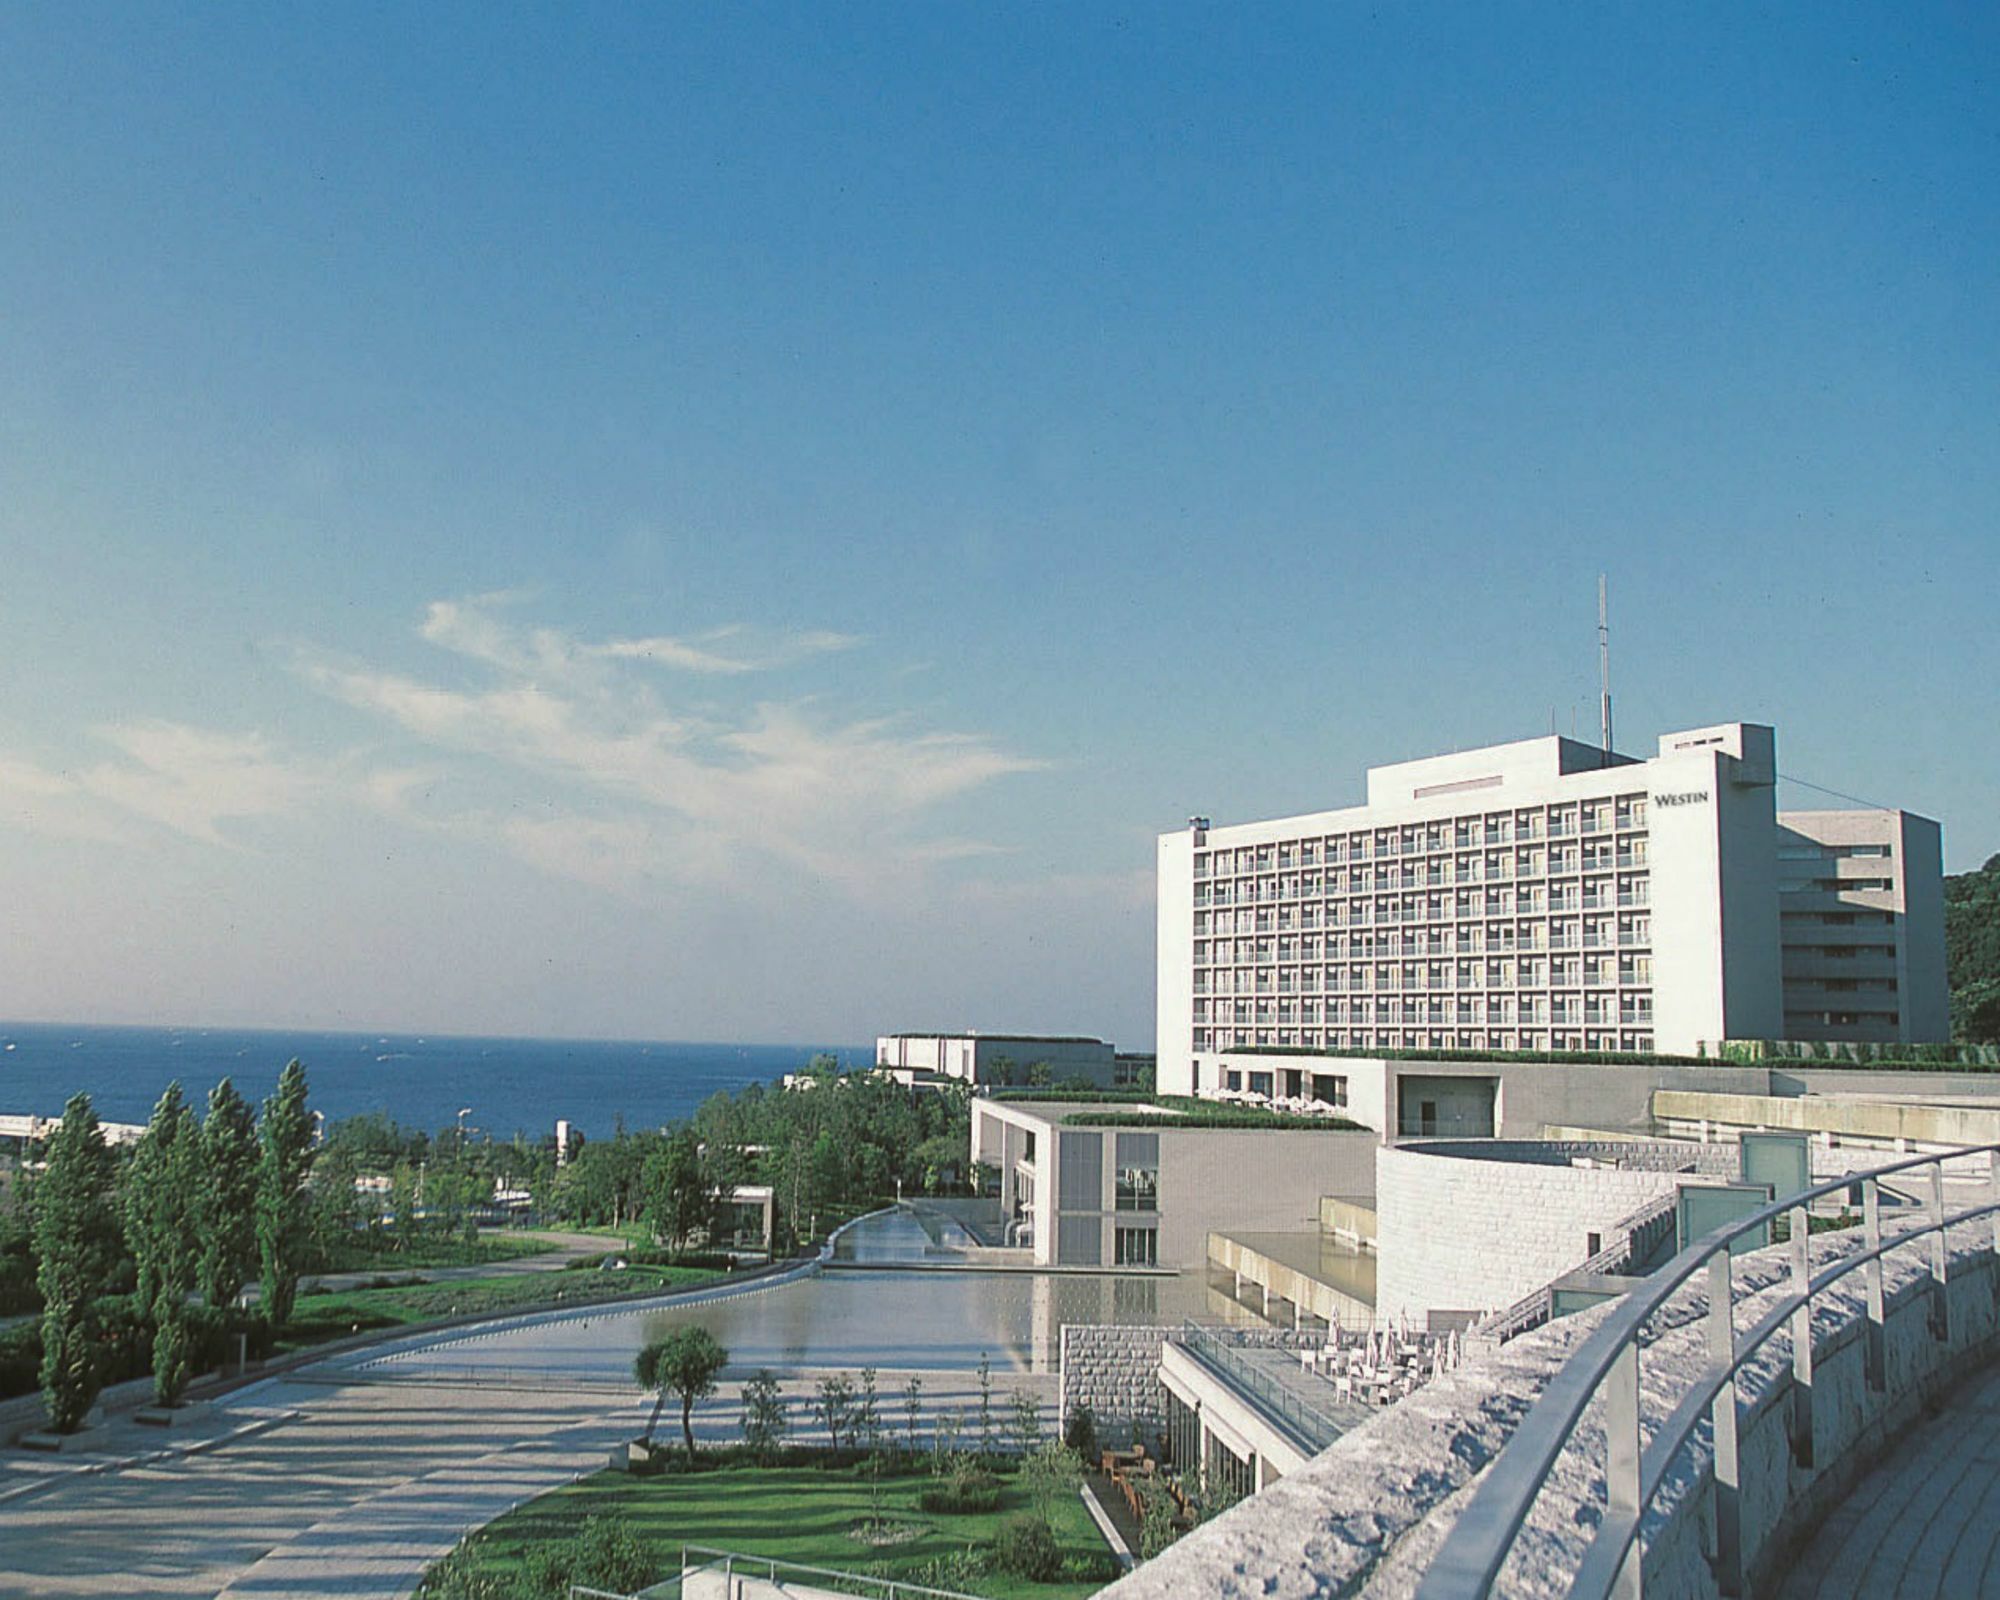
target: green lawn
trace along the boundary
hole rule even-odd
[[[668,1267],[632,1267],[620,1272],[552,1271],[299,1295],[292,1318],[276,1340],[278,1350],[294,1350],[367,1331],[464,1315],[497,1315],[551,1307],[580,1305],[692,1287],[726,1278],[728,1274],[708,1268]]]
[[[601,1237],[609,1241],[621,1241],[634,1249],[652,1247],[655,1243],[649,1228],[640,1222],[631,1222],[616,1227],[604,1224],[581,1224],[565,1223],[553,1225],[561,1232]]]
[[[573,1534],[587,1515],[617,1519],[648,1545],[664,1579],[677,1571],[683,1544],[695,1544],[825,1568],[921,1581],[925,1567],[937,1558],[989,1542],[1005,1519],[1031,1509],[1028,1496],[1009,1481],[1000,1509],[988,1513],[932,1514],[919,1510],[918,1495],[936,1482],[926,1471],[885,1477],[881,1491],[884,1517],[915,1529],[915,1537],[893,1545],[870,1545],[853,1534],[872,1519],[870,1489],[851,1467],[731,1465],[689,1474],[636,1477],[606,1471],[536,1499],[494,1521],[472,1538],[470,1549],[481,1569],[502,1580],[520,1580],[531,1544]],[[946,1585],[998,1600],[1081,1600],[1110,1580],[1109,1551],[1079,1499],[1073,1493],[1060,1501],[1054,1524],[1065,1555],[1103,1562],[1105,1575],[1094,1580],[1035,1583],[989,1569],[977,1577]]]

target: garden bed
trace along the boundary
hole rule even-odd
[[[1068,1572],[1060,1581],[1033,1582],[997,1569],[987,1555],[1005,1525],[1032,1510],[1026,1489],[1004,1477],[998,1503],[988,1511],[925,1512],[920,1497],[940,1481],[924,1470],[892,1470],[872,1490],[863,1468],[843,1461],[841,1465],[718,1465],[642,1478],[605,1472],[540,1497],[499,1518],[466,1541],[462,1588],[446,1588],[445,1595],[481,1593],[497,1600],[542,1600],[529,1578],[531,1552],[576,1536],[590,1517],[628,1533],[655,1563],[654,1582],[677,1573],[683,1545],[701,1545],[746,1555],[969,1592],[996,1600],[1083,1600],[1116,1576],[1112,1554],[1078,1497],[1070,1493],[1057,1504],[1051,1523]]]

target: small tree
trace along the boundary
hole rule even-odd
[[[816,1389],[816,1409],[827,1430],[831,1448],[837,1451],[850,1423],[853,1394],[852,1384],[844,1374],[832,1373],[821,1378]]]
[[[963,1429],[963,1420],[956,1412],[939,1411],[933,1418],[931,1460],[930,1469],[933,1477],[943,1478],[951,1468],[954,1460],[959,1453],[959,1444]]]
[[[916,1455],[918,1447],[918,1434],[923,1387],[922,1376],[913,1374],[906,1383],[902,1392],[906,1423],[906,1447],[911,1458]]]
[[[426,1227],[421,1189],[422,1178],[416,1165],[406,1160],[396,1162],[390,1174],[389,1207],[394,1223],[393,1249],[398,1253],[407,1253],[421,1243]]]
[[[154,1328],[153,1371],[157,1404],[177,1405],[190,1377],[190,1298],[196,1287],[200,1262],[204,1175],[199,1129],[177,1080],[163,1093],[135,1151],[124,1182],[124,1232],[137,1272],[137,1303]]]
[[[1017,1455],[1025,1459],[1037,1449],[1042,1439],[1042,1421],[1040,1404],[1032,1395],[1017,1389],[1010,1395],[1010,1411],[1008,1423],[1009,1441]]]
[[[874,1452],[879,1448],[882,1431],[882,1419],[880,1413],[877,1370],[871,1366],[862,1369],[858,1394],[849,1429],[850,1446]]]
[[[202,1190],[200,1288],[207,1305],[220,1310],[233,1304],[259,1263],[255,1217],[257,1190],[258,1146],[255,1122],[250,1107],[226,1077],[211,1091],[200,1135],[201,1161],[206,1171]]]
[[[990,1460],[994,1454],[995,1438],[992,1405],[992,1380],[990,1360],[986,1352],[982,1351],[978,1368],[979,1394],[978,1422],[981,1455]]]
[[[1048,1441],[1024,1456],[1019,1477],[1043,1523],[1052,1524],[1059,1502],[1077,1492],[1083,1477],[1083,1462],[1072,1450],[1054,1441]]]
[[[788,1424],[788,1403],[783,1397],[780,1382],[770,1370],[760,1368],[744,1383],[742,1391],[743,1407],[742,1429],[745,1443],[761,1463],[767,1463],[781,1446]]]
[[[658,1395],[644,1433],[644,1440],[650,1445],[660,1412],[669,1393],[680,1398],[683,1435],[688,1459],[691,1465],[697,1456],[691,1421],[692,1407],[695,1401],[714,1393],[718,1376],[729,1360],[727,1350],[704,1328],[686,1325],[644,1346],[635,1358],[634,1373],[642,1387]]]
[[[309,1235],[309,1199],[307,1188],[310,1173],[313,1130],[307,1103],[308,1085],[304,1068],[296,1058],[282,1070],[275,1095],[265,1102],[259,1133],[256,1218],[264,1312],[272,1328],[280,1327],[290,1320]]]
[[[882,1494],[881,1481],[887,1466],[881,1447],[883,1429],[878,1400],[876,1369],[871,1366],[862,1370],[859,1397],[850,1424],[850,1443],[864,1449],[863,1470],[870,1486],[871,1526],[880,1525],[882,1518]]]
[[[99,1356],[103,1336],[97,1301],[106,1290],[118,1249],[118,1227],[111,1201],[112,1161],[89,1096],[79,1093],[68,1102],[63,1118],[46,1146],[44,1170],[35,1184],[32,1202],[37,1285],[43,1301],[41,1386],[51,1425],[59,1433],[73,1432],[82,1422],[101,1387]]]

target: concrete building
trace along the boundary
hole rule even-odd
[[[930,1075],[976,1084],[1028,1084],[1030,1068],[1046,1068],[1050,1084],[1080,1079],[1098,1087],[1112,1087],[1118,1080],[1118,1059],[1111,1043],[1090,1037],[983,1034],[971,1031],[952,1035],[901,1033],[877,1037],[875,1066],[909,1082]]]
[[[1766,1067],[1721,1064],[1615,1063],[1525,1059],[1463,1060],[1351,1056],[1325,1057],[1260,1052],[1253,1048],[1216,1053],[1201,1094],[1245,1097],[1279,1106],[1318,1103],[1380,1135],[1385,1145],[1407,1137],[1538,1138],[1548,1126],[1579,1126],[1620,1132],[1645,1132],[1652,1127],[1652,1097],[1660,1088],[1763,1094],[1771,1077]]]
[[[1782,813],[1778,820],[1778,884],[1782,949],[1785,1038],[1880,1043],[1931,1041],[1949,1038],[1949,997],[1944,946],[1941,833],[1938,823],[1901,810],[1833,810]]]
[[[1196,1093],[1215,1087],[1219,1053],[1252,1046],[1299,1050],[1695,1051],[1707,1041],[1831,1036],[1803,1006],[1788,1029],[1779,912],[1775,736],[1768,726],[1733,723],[1665,735],[1646,761],[1554,736],[1369,769],[1364,806],[1220,828],[1201,818],[1160,839],[1158,858],[1158,1081],[1162,1093]],[[1911,818],[1902,836],[1900,958],[1925,996],[1942,982],[1941,878],[1933,825]],[[1908,1037],[1945,1036],[1927,1005],[1908,1009]]]
[[[1206,1263],[1211,1229],[1293,1231],[1315,1223],[1319,1195],[1372,1194],[1377,1133],[1337,1128],[1223,1128],[1197,1125],[1173,1111],[980,1098],[973,1105],[972,1158],[997,1169],[1010,1242],[1028,1245],[1038,1266],[1198,1268]],[[1121,1127],[1078,1125],[1076,1117],[1117,1111]]]

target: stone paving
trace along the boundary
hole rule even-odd
[[[1802,1542],[1800,1560],[1782,1591],[1782,1600],[1912,1600],[2000,1599],[2000,1366],[1982,1372],[1946,1397],[1938,1415],[1909,1430]]]
[[[216,1404],[171,1437],[126,1421],[97,1430],[82,1450],[44,1458],[9,1450],[0,1464],[0,1590],[22,1596],[255,1594],[259,1596],[396,1595],[467,1527],[604,1460],[611,1444],[643,1418],[636,1392],[615,1408],[596,1397],[586,1419],[560,1394],[517,1395],[491,1389],[356,1385],[342,1389],[278,1379]]]
[[[171,1431],[114,1419],[57,1456],[0,1451],[0,1594],[25,1597],[214,1596],[238,1600],[394,1600],[462,1535],[517,1503],[602,1466],[615,1445],[638,1434],[652,1405],[629,1383],[554,1381],[544,1386],[452,1381],[464,1334],[423,1338],[394,1363],[396,1382],[370,1381],[380,1357],[369,1352],[258,1384],[198,1408]],[[922,1371],[924,1414],[948,1408],[976,1438],[977,1379],[973,1373]],[[1004,1371],[995,1373],[992,1412],[996,1432],[1006,1429],[1015,1390],[1034,1394],[1048,1427],[1054,1416],[1054,1378]],[[741,1370],[732,1369],[717,1396],[696,1412],[697,1436],[716,1443],[739,1435]],[[820,1368],[785,1372],[796,1436],[810,1441],[819,1432],[802,1412]],[[898,1435],[906,1426],[900,1389],[910,1373],[884,1369],[879,1383],[884,1421]],[[523,1363],[531,1363],[548,1327],[510,1329]],[[671,1439],[678,1419],[670,1405],[660,1431]]]

